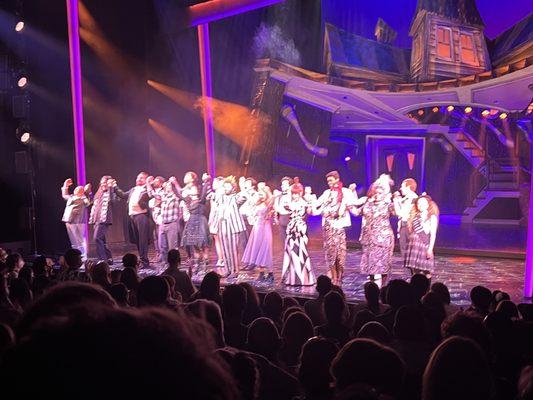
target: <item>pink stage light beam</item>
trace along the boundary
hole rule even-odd
[[[214,137],[212,99],[212,82],[211,71],[210,50],[209,29],[208,24],[202,24],[197,27],[198,33],[199,54],[200,64],[201,82],[203,102],[203,117],[205,141],[208,173],[213,177],[215,176],[215,160]]]
[[[533,298],[533,198],[532,194],[533,190],[533,174],[531,174],[530,195],[530,201],[528,220],[527,246],[526,249],[526,258],[524,280],[524,298]],[[533,145],[530,152],[533,157]]]
[[[70,73],[71,77],[71,90],[74,134],[75,156],[77,185],[86,185],[86,168],[84,138],[83,109],[80,44],[79,35],[79,19],[78,0],[66,0],[69,44]],[[88,238],[88,227],[86,223],[85,227],[84,236],[85,247],[87,250]]]

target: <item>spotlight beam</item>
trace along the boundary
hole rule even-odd
[[[85,152],[84,133],[83,114],[82,91],[81,61],[80,50],[79,21],[78,0],[66,0],[69,48],[71,87],[75,153],[77,185],[86,185],[86,171]],[[83,236],[86,248],[88,243],[88,227],[86,223]]]
[[[209,28],[208,24],[202,24],[197,27],[198,33],[199,51],[202,95],[205,102],[205,107],[203,107],[203,116],[205,143],[206,148],[207,166],[208,173],[213,177],[215,176],[215,159],[214,138],[213,121],[212,98],[212,85],[211,70],[210,51]]]

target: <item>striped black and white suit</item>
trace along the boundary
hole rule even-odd
[[[239,268],[238,247],[240,234],[246,230],[245,223],[239,209],[246,199],[239,194],[224,194],[221,198],[221,206],[220,208],[218,232],[222,247],[224,265],[229,273],[233,273],[238,272]]]

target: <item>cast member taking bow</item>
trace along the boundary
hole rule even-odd
[[[77,186],[71,195],[68,190],[73,184],[73,180],[69,178],[65,180],[61,190],[62,196],[66,203],[65,209],[62,218],[66,228],[72,248],[80,250],[83,259],[87,259],[87,245],[84,232],[87,220],[87,210],[91,202],[90,198],[91,194],[91,185],[87,184],[84,186]]]
[[[394,233],[390,222],[390,218],[394,213],[394,207],[391,196],[390,189],[393,183],[388,175],[383,174],[370,186],[366,198],[362,198],[358,206],[349,208],[354,215],[362,215],[362,224],[360,238],[360,242],[362,246],[362,254],[360,266],[361,273],[369,275],[370,280],[375,280],[378,285],[385,285],[387,277],[390,273],[392,264],[392,259],[394,247]]]
[[[273,256],[272,245],[273,245],[271,217],[272,216],[273,196],[271,190],[264,182],[260,182],[257,187],[257,194],[253,198],[253,204],[249,218],[253,221],[251,231],[243,256],[243,264],[250,266],[250,269],[257,267],[260,269],[258,281],[263,283],[270,284],[274,284],[273,267]]]
[[[346,234],[345,229],[351,226],[351,221],[348,209],[350,207],[356,206],[358,201],[355,183],[348,188],[343,187],[338,171],[332,171],[325,175],[328,187],[318,199],[313,202],[313,215],[322,215],[322,225],[323,243],[328,274],[332,280],[333,285],[342,286],[342,279],[346,261]]]
[[[286,231],[282,272],[282,282],[291,286],[307,286],[314,285],[316,281],[315,275],[312,269],[309,255],[307,247],[309,240],[307,234],[307,225],[306,221],[307,215],[312,214],[313,203],[314,199],[309,190],[305,193],[303,187],[298,178],[294,178],[293,183],[290,187],[291,201],[277,205],[289,212],[289,219]],[[283,211],[278,208],[277,212]]]

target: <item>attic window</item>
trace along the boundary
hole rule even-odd
[[[476,55],[473,38],[473,36],[469,34],[460,33],[461,55],[461,61],[464,63],[474,65],[479,65]]]
[[[451,60],[452,58],[452,54],[451,29],[442,27],[437,27],[437,55],[439,58]]]

